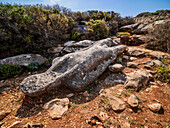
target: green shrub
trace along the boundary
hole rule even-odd
[[[119,32],[117,35],[118,38],[124,35],[130,36],[131,34],[128,32]]]
[[[169,82],[169,79],[168,78],[170,74],[169,75],[169,71],[168,67],[167,67],[163,64],[162,66],[158,67],[157,66],[156,72],[157,70],[156,78],[163,81],[168,82]]]
[[[37,70],[40,66],[41,65],[37,62],[31,62],[27,67],[29,70],[34,71],[32,70]]]
[[[23,69],[22,67],[18,65],[6,64],[1,64],[0,67],[0,79],[5,79],[10,77],[21,73]]]
[[[88,35],[87,33],[88,39],[91,38],[92,40],[96,40],[108,37],[109,35],[109,27],[107,26],[105,21],[103,20],[91,20],[85,24],[87,25],[91,28],[88,29]]]

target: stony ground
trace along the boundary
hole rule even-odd
[[[61,87],[39,97],[35,98],[28,97],[23,94],[19,88],[19,83],[26,77],[31,74],[36,74],[36,72],[23,73],[22,75],[0,81],[0,111],[10,112],[5,118],[0,121],[0,127],[5,128],[9,128],[13,123],[17,124],[13,127],[24,127],[25,124],[33,124],[32,127],[57,128],[104,128],[102,127],[109,128],[131,128],[141,127],[148,128],[166,128],[170,127],[170,84],[159,80],[155,78],[145,87],[141,88],[141,90],[137,92],[131,89],[124,89],[122,84],[117,85],[113,86],[105,85],[103,81],[107,78],[108,75],[112,74],[108,69],[104,74],[97,79],[92,85],[82,92],[76,93],[65,87]],[[44,104],[51,100],[55,98],[63,98],[68,97],[68,94],[74,94],[69,98],[70,102],[69,108],[60,119],[52,120],[47,111],[43,109]],[[126,109],[122,111],[114,111],[105,103],[101,101],[100,93],[104,91],[111,94],[125,102],[126,105]],[[135,68],[131,68],[125,66],[127,60],[123,59],[123,62],[119,62],[124,66],[123,73],[129,73],[142,68],[145,68],[143,62],[147,61],[152,60],[151,56],[146,55],[141,57],[136,60],[131,60],[139,65]],[[138,108],[133,108],[128,105],[127,101],[131,94],[135,94],[139,102]],[[160,111],[155,113],[151,111],[148,107],[148,105],[153,103],[161,103],[162,107]],[[153,51],[145,51],[145,54],[154,53]],[[149,71],[154,71],[156,67],[152,67]],[[46,71],[47,69],[42,70],[37,72],[39,73]],[[137,47],[130,47],[133,49],[137,49]]]

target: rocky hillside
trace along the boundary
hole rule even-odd
[[[86,40],[78,42],[66,42],[63,48],[54,49],[54,51],[66,55],[54,59],[52,65],[49,69],[44,67],[36,71],[27,71],[8,79],[0,81],[0,126],[3,128],[13,128],[17,127],[32,128],[36,127],[45,128],[66,127],[103,128],[117,127],[126,128],[130,128],[143,127],[147,128],[156,127],[170,127],[170,122],[169,118],[170,114],[169,97],[170,97],[169,70],[169,54],[157,51],[154,51],[142,48],[138,46],[132,46],[120,45],[120,38],[115,37],[97,41],[92,41]],[[44,58],[37,57],[34,55],[25,55],[4,59],[2,63],[18,63],[23,66],[28,65],[29,61],[40,62],[44,63]],[[63,52],[67,48],[70,53]],[[70,51],[71,50],[78,50],[76,51]]]
[[[169,25],[170,27],[169,10],[160,10],[153,13],[142,13],[133,18],[130,17],[122,18],[119,14],[112,11],[106,12],[93,10],[85,12],[75,12],[59,6],[44,6],[40,5],[32,6],[7,5],[1,4],[0,7],[0,86],[0,128],[96,128],[166,128],[170,127],[170,59],[170,40],[169,36],[170,32]]]

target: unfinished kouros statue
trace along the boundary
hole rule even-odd
[[[65,85],[69,87],[71,89],[75,91],[80,91],[85,88],[104,72],[109,65],[116,59],[118,53],[123,51],[127,48],[126,47],[121,45],[117,46],[114,45],[118,45],[110,38],[108,38],[103,40],[97,41],[91,46],[77,52],[68,54],[62,57],[59,57],[53,60],[53,63],[51,67],[44,73],[40,74],[32,75],[24,79],[20,85],[21,89],[26,95],[33,96],[37,96],[50,90],[57,87]]]

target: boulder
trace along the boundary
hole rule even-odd
[[[128,98],[127,103],[132,107],[137,107],[138,105],[138,99],[137,98],[134,94],[132,95]]]
[[[61,57],[56,58],[54,62],[50,68],[45,72],[41,74],[31,75],[24,79],[20,85],[21,89],[26,95],[33,96],[37,96],[42,94],[54,88],[61,87],[59,86],[65,85],[71,89],[75,91],[80,91],[87,87],[90,84],[99,77],[116,58],[118,54],[119,53],[123,52],[126,48],[126,46],[121,45],[117,46],[113,46],[113,41],[110,37],[106,39],[102,40],[96,42],[96,43],[89,47],[74,53],[71,53]]]
[[[11,64],[15,65],[28,66],[30,63],[35,62],[39,63],[40,65],[44,63],[45,63],[45,62],[47,59],[38,54],[23,54],[21,55],[10,57],[0,60],[0,64]]]
[[[104,84],[109,86],[113,86],[119,84],[124,84],[126,81],[126,75],[122,73],[115,73],[110,75],[104,80]]]
[[[51,118],[53,119],[57,119],[61,118],[64,113],[68,110],[69,100],[68,98],[61,99],[55,98],[57,99],[54,99],[48,102],[44,105],[44,109],[48,111],[50,115]]]
[[[152,77],[152,76],[147,70],[141,69],[136,71],[135,71],[131,73],[127,74],[127,79],[125,84],[125,88],[132,88],[136,89],[136,92],[140,87],[145,86],[146,86],[148,82]]]
[[[115,65],[110,65],[109,68],[110,71],[113,72],[121,72],[123,70],[123,66],[120,64],[113,64]]]
[[[162,106],[160,103],[155,103],[148,105],[149,109],[154,112],[159,112],[161,110]]]

